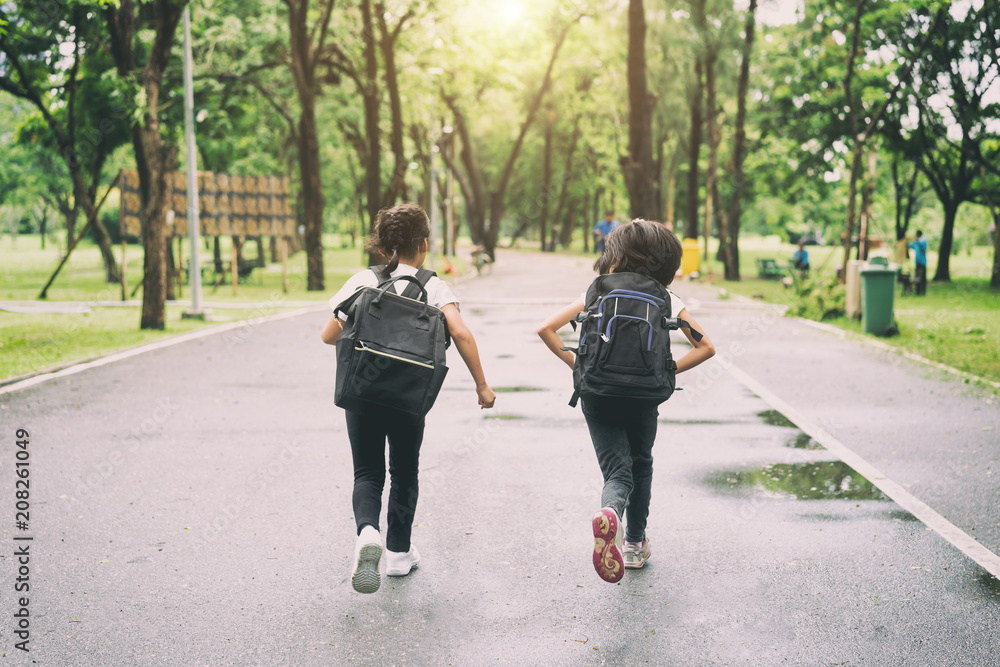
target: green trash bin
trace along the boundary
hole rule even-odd
[[[867,264],[860,270],[861,278],[861,293],[863,329],[865,333],[878,336],[888,336],[896,332],[894,317],[894,302],[897,271],[881,265]]]

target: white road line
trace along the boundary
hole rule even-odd
[[[0,388],[0,395],[11,393],[54,379],[73,375],[86,370],[99,367],[146,353],[233,330],[246,326],[252,326],[293,317],[306,313],[329,309],[329,304],[321,303],[316,306],[299,309],[295,311],[212,326],[105,356],[91,361],[78,364],[50,373],[44,373]]]
[[[803,431],[871,482],[890,498],[994,576],[1000,579],[1000,556],[993,553],[895,482],[889,479],[869,462],[840,442],[825,430],[802,415],[790,405],[735,365],[731,365],[728,370],[731,375],[775,409],[784,415]]]

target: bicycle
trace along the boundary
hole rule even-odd
[[[477,271],[477,274],[481,276],[487,276],[491,274],[494,261],[488,254],[483,246],[477,246],[473,251],[471,256],[472,262]]]

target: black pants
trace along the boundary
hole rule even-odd
[[[364,525],[368,524],[378,529],[386,473],[385,446],[388,438],[390,487],[387,515],[386,549],[396,552],[409,552],[412,525],[418,497],[418,473],[419,451],[423,439],[424,421],[396,413],[361,414],[345,410],[349,438],[351,443],[354,468],[353,508],[359,535]]]
[[[639,405],[625,399],[594,402],[583,401],[583,410],[604,480],[601,502],[603,507],[610,507],[625,518],[625,540],[639,543],[644,539],[650,503],[652,474],[652,449],[656,435],[658,410],[655,406]]]
[[[926,273],[927,268],[926,265],[916,265],[915,270],[915,287],[916,295],[925,295],[926,293],[927,280]]]

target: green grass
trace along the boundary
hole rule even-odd
[[[968,373],[1000,382],[1000,292],[990,289],[986,281],[971,279],[959,279],[950,284],[929,284],[926,297],[896,297],[895,313],[900,335],[883,340],[891,345],[905,349]],[[860,334],[861,322],[843,318],[829,323]]]
[[[5,379],[124,349],[193,330],[205,326],[202,322],[180,319],[184,307],[172,306],[167,309],[167,328],[166,332],[146,330],[142,332],[138,326],[140,311],[139,307],[95,308],[85,314],[24,314],[0,312],[0,379]],[[213,324],[242,320],[260,314],[252,310],[227,309],[216,311]]]
[[[978,247],[951,257],[952,284],[929,283],[927,297],[901,297],[898,291],[894,309],[901,335],[884,339],[887,343],[972,374],[993,380],[1000,380],[1000,292],[990,289],[988,283],[992,261],[992,248]],[[758,280],[755,259],[770,257],[782,264],[790,258],[797,246],[778,242],[776,238],[750,238],[741,242],[741,274],[745,280],[735,282],[722,280],[722,265],[712,260],[707,265],[710,270],[703,273],[702,280],[730,293],[778,304],[790,304],[795,295],[777,280]],[[809,250],[813,274],[833,279],[842,258],[842,248],[810,246]],[[860,335],[861,322],[841,318],[827,322]],[[930,275],[937,266],[937,253],[931,252],[928,259]]]
[[[92,308],[90,314],[22,314],[0,311],[0,380],[123,349],[205,326],[203,322],[180,319],[183,306],[168,306],[166,331],[139,331],[140,312],[139,307]],[[367,262],[360,249],[342,248],[336,235],[327,235],[324,240],[326,291],[306,291],[306,255],[300,252],[289,258],[289,292],[283,294],[281,264],[270,264],[264,269],[255,269],[249,281],[238,286],[237,294],[233,294],[231,282],[215,288],[208,282],[203,288],[203,301],[228,304],[279,303],[286,301],[326,301],[356,271]],[[49,240],[44,251],[38,235],[4,236],[0,237],[0,301],[34,301],[60,261],[60,249]],[[121,301],[120,284],[106,284],[99,248],[86,240],[77,248],[49,291],[47,301]],[[142,277],[142,247],[131,244],[128,248],[128,276],[129,296]],[[212,323],[240,320],[261,314],[253,310],[215,308]],[[231,253],[231,239],[224,237],[222,241],[222,257],[228,260]],[[460,256],[450,261],[460,273],[467,270],[467,262]],[[200,253],[203,265],[212,262],[212,251],[203,247]],[[256,257],[256,244],[251,243],[244,253],[247,258]],[[178,299],[190,299],[189,287],[185,284]],[[121,264],[121,245],[114,247],[116,259]],[[185,262],[190,248],[185,244],[183,250]]]

